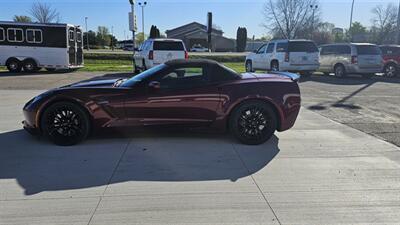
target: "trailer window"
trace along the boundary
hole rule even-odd
[[[0,28],[0,41],[4,41],[5,40],[5,36],[4,29],[2,28]]]
[[[76,36],[77,34],[77,42],[79,42],[79,44],[82,40],[82,35],[80,31],[77,31]]]
[[[74,32],[75,31],[70,30],[69,33],[69,41],[75,41]]]
[[[9,42],[23,42],[24,40],[23,30],[18,28],[11,28],[7,29],[7,38]]]
[[[26,32],[26,41],[29,43],[42,43],[42,31],[38,29],[27,29]]]

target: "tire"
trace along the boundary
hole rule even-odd
[[[6,64],[7,68],[9,71],[9,72],[13,73],[17,73],[21,72],[22,68],[21,62],[19,60],[15,59],[11,59],[9,60],[8,60]]]
[[[38,69],[37,65],[35,61],[31,59],[27,59],[23,61],[23,64],[22,62],[24,72],[30,73],[38,71]]]
[[[275,71],[273,72],[279,71],[279,62],[275,61],[272,61],[271,64],[271,71]]]
[[[246,72],[250,73],[251,72],[255,72],[252,65],[252,61],[248,60],[247,62],[246,60],[246,65],[245,66]]]
[[[49,140],[57,145],[64,146],[69,146],[77,144],[81,142],[87,138],[89,134],[90,130],[90,121],[89,117],[85,111],[79,106],[75,104],[68,102],[58,102],[51,105],[46,109],[41,117],[40,123],[42,132]]]
[[[384,76],[389,78],[393,78],[397,76],[399,71],[397,67],[398,66],[393,63],[389,63],[391,64],[387,64],[384,68]]]
[[[302,72],[299,74],[303,77],[307,78],[311,77],[312,73],[313,72],[307,71],[303,72]]]
[[[277,117],[273,109],[267,104],[260,101],[249,101],[242,104],[235,109],[232,113],[230,117],[229,124],[230,130],[234,137],[244,144],[251,145],[258,145],[264,143],[270,139],[275,132],[277,128]]]
[[[336,77],[341,78],[343,78],[347,76],[347,74],[344,66],[340,64],[338,65],[336,65],[334,69],[334,73]]]

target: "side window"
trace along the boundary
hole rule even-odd
[[[192,67],[187,67],[177,68],[170,71],[160,78],[159,81],[162,89],[170,89],[191,88],[201,86],[208,82],[208,77],[206,71],[203,67],[199,66],[194,66]]]
[[[270,43],[267,48],[266,53],[273,53],[274,52],[275,44],[276,43]]]
[[[319,54],[324,55],[331,55],[336,54],[335,51],[336,53],[335,48],[337,47],[331,46],[325,46],[321,48],[321,53]]]
[[[4,28],[1,28],[0,26],[0,42],[4,41],[5,39],[5,33]]]
[[[349,46],[343,45],[339,46],[337,46],[337,53],[335,54],[347,55],[351,54],[351,50]]]
[[[42,43],[42,31],[37,29],[27,29],[26,32],[26,41],[29,43]]]
[[[287,52],[288,50],[288,43],[278,43],[277,46],[276,52]]]
[[[82,35],[81,31],[77,31],[76,35],[76,39],[78,43],[82,42]]]
[[[258,49],[257,54],[264,54],[267,46],[268,45],[264,45]]]
[[[73,42],[74,40],[75,42],[74,31],[73,30],[69,30],[69,41]]]
[[[7,38],[9,42],[23,42],[24,40],[23,30],[18,28],[11,28],[7,29]]]

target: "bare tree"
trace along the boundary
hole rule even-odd
[[[375,37],[376,35],[376,42],[380,44],[384,42],[392,37],[396,30],[397,18],[397,7],[392,3],[390,3],[385,6],[381,5],[379,5],[372,9],[372,13],[374,14],[373,20],[372,18],[373,27],[371,30],[376,32]]]
[[[60,16],[57,10],[53,9],[50,4],[49,4],[37,2],[33,3],[31,8],[30,13],[38,22],[43,23],[51,23],[53,22],[58,23],[60,20]]]
[[[316,0],[267,0],[264,6],[263,11],[265,21],[263,25],[266,29],[275,33],[279,33],[279,36],[289,39],[297,38],[300,30],[311,27],[313,20],[313,12],[310,6],[315,5],[319,2]],[[319,10],[318,8],[314,15],[317,20],[319,17]]]

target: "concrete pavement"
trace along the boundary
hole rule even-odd
[[[2,115],[0,122],[0,225],[23,224],[184,224],[285,224],[289,225],[370,224],[400,224],[400,152],[398,147],[346,126],[332,121],[306,109],[302,110],[296,126],[288,132],[279,133],[268,143],[258,146],[243,146],[228,136],[203,133],[166,133],[158,132],[134,133],[127,135],[114,135],[110,137],[95,137],[80,145],[72,147],[59,147],[32,137],[21,130],[22,114],[20,110],[25,102],[41,91],[35,90],[0,90],[0,108]]]

